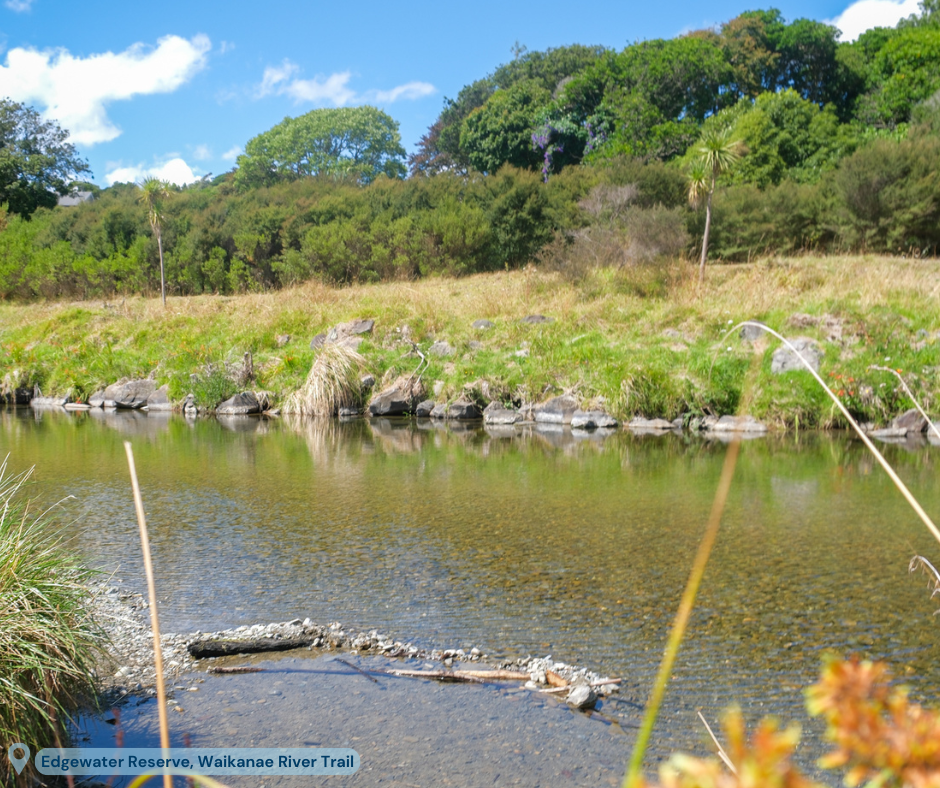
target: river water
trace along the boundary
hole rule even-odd
[[[645,701],[715,492],[727,445],[695,436],[575,435],[563,430],[502,432],[408,421],[197,420],[132,413],[62,413],[0,410],[0,450],[15,471],[35,465],[33,493],[48,504],[70,494],[61,511],[90,562],[120,577],[134,591],[144,588],[123,440],[132,440],[150,529],[164,631],[214,630],[244,624],[302,618],[383,632],[430,647],[477,648],[500,657],[546,656],[624,678],[625,704]],[[767,713],[802,722],[806,738],[818,740],[819,725],[805,717],[801,690],[815,679],[825,650],[888,660],[919,698],[933,700],[940,689],[937,620],[924,577],[907,574],[913,553],[940,559],[940,550],[860,443],[843,434],[810,434],[744,442],[722,525],[657,729],[671,744],[695,752],[706,752],[697,710],[714,721],[729,704],[740,704],[750,720]],[[916,443],[884,446],[884,452],[928,512],[940,515],[939,448]]]

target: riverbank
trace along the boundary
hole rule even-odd
[[[208,410],[244,389],[266,393],[274,409],[303,384],[317,351],[313,346],[331,339],[330,330],[359,318],[374,321],[368,331],[347,337],[364,359],[363,374],[375,377],[377,390],[419,369],[429,397],[442,404],[468,397],[478,403],[533,404],[570,392],[585,409],[600,408],[620,420],[747,414],[775,428],[840,427],[842,419],[809,375],[774,362],[780,342],[757,333],[727,333],[738,321],[758,320],[789,337],[805,339],[826,378],[861,421],[883,426],[912,405],[891,374],[868,369],[874,364],[900,370],[916,396],[929,406],[940,394],[935,356],[940,336],[940,261],[875,257],[806,257],[731,266],[711,265],[704,286],[696,285],[689,265],[651,269],[589,269],[573,277],[531,269],[466,277],[333,288],[314,283],[283,291],[231,297],[171,298],[165,311],[157,298],[136,298],[115,302],[0,304],[0,378],[4,396],[15,398],[17,388],[84,402],[117,381],[150,377],[178,408],[191,393],[191,403]]]

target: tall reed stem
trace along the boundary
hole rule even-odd
[[[660,667],[653,688],[633,752],[627,773],[622,784],[623,788],[637,788],[642,779],[642,766],[645,753],[679,649],[683,639],[701,581],[716,538],[735,468],[740,445],[736,439],[728,448],[706,531],[699,546],[688,581],[679,606]]]
[[[132,447],[130,441],[124,441],[127,456],[139,529],[146,576],[152,629],[158,701],[158,710],[161,746],[165,751],[170,749],[162,650],[154,576],[151,557],[148,532],[141,494],[137,477]],[[172,788],[172,776],[164,773],[163,778],[164,788]]]

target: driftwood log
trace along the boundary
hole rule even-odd
[[[313,643],[315,637],[297,637],[280,639],[266,638],[251,640],[209,640],[197,641],[189,644],[188,649],[191,656],[198,659],[226,656],[231,655],[291,650],[308,646]]]

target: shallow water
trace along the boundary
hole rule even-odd
[[[625,678],[624,697],[642,701],[648,691],[717,485],[726,446],[691,436],[638,437],[623,433],[585,438],[564,431],[508,433],[410,422],[206,420],[128,413],[73,414],[0,410],[0,456],[10,451],[13,469],[36,465],[34,492],[47,502],[74,495],[63,507],[89,560],[142,591],[141,564],[122,440],[132,440],[150,527],[164,631],[205,630],[298,617],[380,631],[431,647],[478,647],[495,656],[547,655]],[[750,440],[743,445],[726,514],[666,701],[662,735],[689,751],[705,751],[697,709],[713,721],[724,707],[738,702],[752,719],[768,712],[803,722],[807,739],[819,731],[803,712],[802,689],[814,679],[826,648],[889,660],[918,697],[935,698],[940,687],[935,609],[923,578],[907,575],[907,562],[916,551],[936,560],[940,550],[860,444],[842,434]],[[940,513],[937,447],[893,444],[884,450],[928,512]]]

